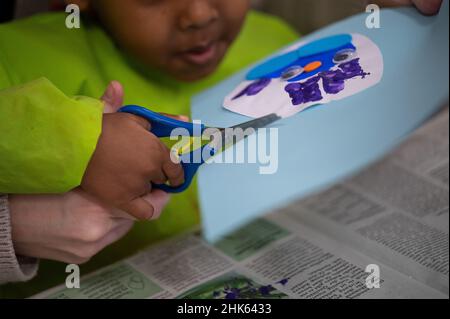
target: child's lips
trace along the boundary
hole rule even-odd
[[[184,60],[191,64],[200,65],[206,65],[210,63],[215,60],[216,56],[217,56],[218,50],[217,42],[214,42],[207,45],[195,47],[195,48],[182,52],[180,55]]]

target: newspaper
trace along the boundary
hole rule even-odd
[[[161,299],[171,298],[190,299],[269,299],[294,298],[449,298],[449,117],[448,108],[413,135],[391,155],[354,177],[325,191],[291,205],[262,219],[257,220],[226,237],[215,245],[206,244],[198,229],[156,245],[128,259],[81,278],[80,289],[69,289],[62,285],[38,295],[34,298],[138,298]]]

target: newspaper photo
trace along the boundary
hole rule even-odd
[[[293,203],[277,212],[255,221],[227,236],[213,246],[202,240],[200,231],[196,230],[155,245],[128,259],[81,278],[81,289],[68,289],[64,284],[34,297],[58,299],[68,298],[87,299],[105,298],[194,299],[259,299],[362,298],[366,299],[389,298],[449,298],[449,114],[447,108],[415,133],[389,156],[349,179],[309,198]]]

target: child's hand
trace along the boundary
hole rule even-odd
[[[106,206],[80,189],[78,189],[63,195],[10,195],[9,200],[13,243],[16,254],[24,256],[54,260],[69,263],[80,264],[86,262],[104,248],[124,236],[131,228],[134,222],[129,215]],[[165,192],[155,191],[143,198],[155,208],[155,218],[159,216],[169,197]]]
[[[121,113],[104,114],[102,132],[95,151],[84,175],[81,186],[83,190],[99,199],[105,203],[112,205],[124,211],[141,220],[148,220],[154,216],[155,210],[151,203],[146,201],[141,197],[151,192],[151,182],[158,184],[169,183],[174,186],[180,186],[184,181],[184,173],[181,166],[171,161],[169,149],[155,136],[149,132],[150,124],[143,118],[129,114]],[[123,91],[117,82],[112,82],[103,98],[106,104],[107,110],[111,112],[121,106],[121,96]]]

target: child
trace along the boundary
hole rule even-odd
[[[36,271],[36,263],[18,255],[76,263],[84,262],[108,245],[116,241],[129,231],[133,223],[123,211],[141,219],[156,219],[167,200],[167,195],[150,189],[149,182],[180,184],[183,180],[181,168],[168,160],[168,150],[148,130],[150,123],[134,116],[114,113],[122,104],[138,104],[162,112],[177,114],[189,114],[189,99],[195,94],[297,39],[296,33],[277,20],[261,14],[249,13],[249,0],[150,0],[146,1],[98,0],[71,0],[85,12],[86,18],[80,29],[66,29],[64,14],[42,15],[0,26],[0,89],[6,89],[0,93],[0,115],[2,119],[0,147],[0,192],[14,194],[0,199],[0,228],[5,230],[2,245],[9,248],[0,265],[7,265],[0,280],[12,281],[29,279]],[[153,241],[174,234],[198,223],[198,210],[194,186],[189,191],[172,199],[158,222],[139,224],[132,233],[92,265],[92,269],[120,259]],[[49,269],[45,287],[60,282],[65,274],[61,268],[57,273]],[[102,102],[88,98],[70,98],[66,96],[100,96],[106,86],[102,100],[109,114],[102,115]],[[62,195],[21,195],[19,194],[58,193]]]
[[[77,4],[86,16],[80,29],[66,29],[65,24],[66,14],[46,14],[0,26],[0,89],[6,89],[0,93],[0,117],[11,119],[1,125],[0,158],[0,192],[9,193],[8,205],[10,210],[14,248],[9,250],[9,277],[3,276],[4,281],[27,280],[36,270],[31,266],[19,268],[14,254],[81,264],[129,231],[132,223],[122,210],[140,219],[157,218],[167,199],[166,194],[149,190],[149,181],[160,183],[168,178],[173,185],[181,184],[183,177],[180,167],[170,162],[167,149],[147,131],[150,124],[136,116],[113,113],[101,115],[102,105],[98,100],[86,98],[70,98],[66,96],[102,96],[110,112],[125,104],[138,104],[159,112],[189,115],[189,101],[192,96],[254,62],[297,39],[297,34],[279,21],[261,14],[251,13],[247,16],[249,0],[178,0],[164,1],[80,0],[71,2]],[[199,223],[199,217],[194,186],[187,192],[172,198],[159,222],[138,224],[130,235],[110,250],[100,262],[94,262],[93,268],[107,264],[130,254],[154,241],[171,235]],[[65,276],[63,268],[48,268],[46,263],[41,269],[42,276],[48,278],[47,285],[55,284]],[[232,45],[243,24],[243,29],[238,40]],[[40,193],[65,195],[19,195]]]

